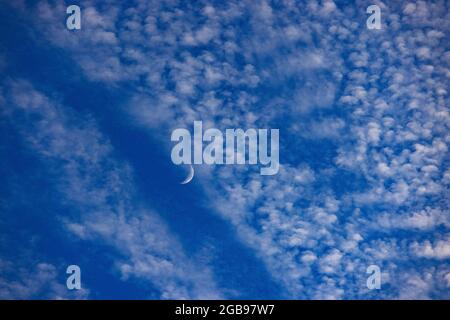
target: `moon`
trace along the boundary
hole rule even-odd
[[[193,179],[194,175],[194,169],[192,165],[190,165],[190,170],[188,176],[185,178],[186,179],[179,184],[183,184],[183,185],[188,183]]]

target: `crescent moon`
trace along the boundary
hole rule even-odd
[[[194,175],[194,169],[192,165],[190,165],[190,170],[188,175],[185,179],[185,180],[180,183],[183,184],[183,185],[188,183],[193,179]]]

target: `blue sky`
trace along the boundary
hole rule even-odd
[[[194,1],[16,1],[0,1],[0,177],[0,299],[450,299],[449,143],[450,11],[448,1]],[[176,128],[191,129],[197,119],[210,128],[278,128],[280,132],[280,171],[274,176],[260,176],[258,167],[246,165],[195,165],[194,180],[181,186],[188,169],[172,164],[170,134]],[[81,7],[81,30],[66,30],[66,7],[72,3]],[[82,290],[66,289],[66,267],[73,264],[81,267]],[[366,8],[373,3],[381,8],[382,30],[366,29]],[[366,268],[376,264],[381,269],[381,290],[368,290]]]

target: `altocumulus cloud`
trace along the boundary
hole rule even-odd
[[[449,122],[448,101],[450,11],[446,1],[376,2],[382,10],[382,30],[365,29],[365,9],[372,1],[343,3],[330,1],[274,2],[269,1],[187,2],[131,1],[126,3],[81,1],[84,29],[74,33],[60,28],[61,13],[67,4],[61,1],[44,1],[23,9],[49,43],[65,51],[93,84],[111,88],[125,88],[129,98],[118,112],[129,118],[131,128],[137,127],[158,139],[161,149],[170,150],[169,131],[179,127],[191,127],[194,120],[201,120],[212,128],[280,127],[280,171],[278,175],[262,178],[250,168],[237,166],[214,168],[199,167],[196,171],[201,193],[210,211],[232,225],[236,237],[252,250],[289,298],[450,298],[448,164]],[[133,200],[130,168],[113,160],[106,139],[89,120],[83,127],[68,127],[45,96],[34,91],[23,93],[23,84],[16,84],[11,99],[24,112],[38,112],[43,118],[51,116],[51,126],[43,125],[27,136],[35,150],[52,161],[65,159],[63,184],[67,198],[82,206],[102,206],[101,213],[81,214],[77,221],[65,220],[64,225],[83,240],[100,237],[128,256],[128,261],[117,262],[123,276],[132,274],[153,280],[165,293],[164,297],[200,297],[219,294],[208,272],[191,273],[180,266],[187,259],[181,250],[166,250],[172,238],[156,214],[144,214]],[[367,265],[378,264],[382,271],[382,289],[371,293],[365,285]],[[75,142],[75,148],[54,135],[55,129]],[[95,178],[111,182],[102,187],[89,188]],[[87,173],[82,173],[74,157],[88,163]],[[112,194],[117,204],[113,206],[102,200],[105,194]],[[152,241],[146,230],[166,240],[162,243]],[[27,106],[33,101],[41,101],[39,112]],[[193,292],[185,288],[190,282],[211,284],[194,286]],[[126,215],[131,209],[138,213],[133,218]],[[41,147],[50,140],[50,149]],[[171,271],[165,274],[162,264]],[[76,190],[93,190],[87,194]],[[116,233],[120,229],[130,233]]]

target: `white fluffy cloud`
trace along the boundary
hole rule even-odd
[[[85,32],[70,35],[55,24],[62,2],[39,4],[37,22],[53,44],[66,49],[91,80],[114,86],[128,81],[134,84],[135,95],[124,109],[135,118],[137,123],[153,133],[181,126],[185,127],[200,119],[212,127],[256,127],[271,126],[281,118],[285,119],[284,135],[309,139],[332,140],[337,150],[336,157],[324,158],[317,169],[306,161],[292,162],[282,154],[296,151],[281,150],[283,166],[277,176],[265,179],[244,168],[199,168],[197,177],[202,183],[211,208],[234,226],[238,237],[255,250],[275,279],[282,283],[289,296],[324,298],[360,297],[368,293],[364,286],[365,268],[372,263],[380,264],[394,289],[379,295],[392,298],[406,298],[408,292],[417,290],[417,297],[429,297],[436,288],[437,270],[449,270],[448,262],[431,269],[400,272],[401,266],[418,258],[447,259],[447,241],[417,241],[415,233],[427,232],[434,238],[439,227],[448,228],[448,173],[446,169],[449,139],[448,86],[450,55],[444,36],[450,30],[446,1],[378,4],[382,7],[383,31],[369,33],[360,14],[368,6],[368,1],[356,1],[355,5],[336,5],[333,1],[309,2],[305,7],[286,0],[275,9],[266,1],[236,1],[217,8],[210,4],[191,6],[180,11],[177,0],[167,7],[160,2],[133,1],[126,9],[114,4],[94,6],[91,2],[82,2],[87,14]],[[360,177],[364,190],[340,190],[342,185],[357,181],[343,181],[337,170],[350,171],[353,177]],[[123,272],[144,272],[145,266],[123,264]],[[268,97],[258,95],[269,87],[277,93]],[[250,30],[243,32],[237,26],[246,19]],[[85,229],[72,225],[73,230],[82,235]],[[411,233],[403,237],[395,233],[400,229]],[[161,144],[167,148],[168,140],[161,136]],[[108,230],[99,229],[94,232],[108,234]]]

